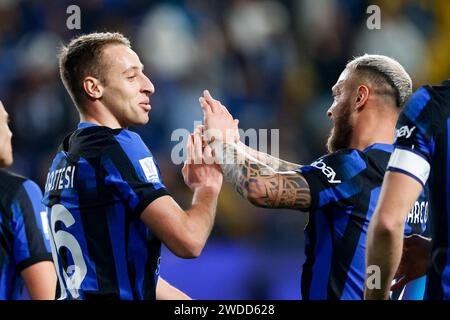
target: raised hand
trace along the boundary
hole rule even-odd
[[[431,248],[431,240],[422,236],[413,234],[414,235],[409,236],[404,239],[403,252],[400,264],[395,276],[396,281],[394,285],[390,286],[392,291],[402,287],[407,283],[420,277],[426,274],[430,258]]]
[[[204,117],[204,124],[205,128],[203,138],[206,142],[210,142],[214,140],[219,140],[237,143],[239,139],[238,125],[239,121],[234,119],[228,111],[226,107],[221,104],[222,103],[212,97],[208,90],[205,90],[202,97],[198,98],[203,111]]]
[[[203,148],[202,143],[202,128],[200,126],[195,129],[194,133],[189,136],[187,146],[187,155],[185,163],[182,170],[183,177],[186,184],[193,192],[200,188],[209,188],[213,191],[219,193],[222,185],[223,179],[222,171],[220,166],[214,163],[214,159],[211,148],[207,145]]]

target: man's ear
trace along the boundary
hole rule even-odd
[[[365,85],[359,85],[357,89],[357,93],[355,103],[355,110],[358,111],[362,109],[366,103],[369,97],[370,91],[370,89]]]
[[[92,99],[99,99],[102,97],[103,93],[103,87],[99,80],[96,78],[89,76],[88,76],[84,78],[83,85],[85,92],[91,100]]]

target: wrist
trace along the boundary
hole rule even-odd
[[[207,195],[216,197],[219,195],[220,191],[220,186],[210,185],[201,185],[194,188],[194,194],[199,195]]]
[[[243,148],[247,146],[240,141],[237,143],[231,140],[226,140],[216,139],[211,142],[208,143],[211,148],[216,151],[219,150],[224,150],[225,146],[233,146],[239,148]]]
[[[247,149],[248,147],[246,144],[239,140],[239,141],[236,142],[237,145],[242,148]]]

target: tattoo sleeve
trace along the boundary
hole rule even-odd
[[[237,144],[227,142],[215,141],[210,145],[214,150],[216,158],[221,165],[225,180],[233,184],[237,192],[242,196],[246,198],[252,203],[257,206],[269,208],[280,208],[299,209],[304,211],[308,211],[311,199],[308,183],[300,173],[295,171],[277,171],[272,167],[246,152],[245,148]],[[296,165],[296,169],[300,166]]]
[[[244,149],[246,153],[247,153],[263,163],[267,165],[276,171],[281,172],[286,171],[290,171],[298,169],[301,165],[283,160],[272,156],[266,153],[259,151],[253,149],[240,142],[238,146]]]

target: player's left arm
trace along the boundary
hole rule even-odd
[[[422,185],[416,180],[405,174],[397,172],[387,172],[384,179],[382,188],[376,209],[369,225],[367,240],[366,267],[375,266],[379,267],[380,273],[380,282],[381,286],[377,288],[366,282],[365,285],[365,299],[388,299],[389,295],[390,286],[400,262],[402,251],[404,227],[405,218],[410,209],[419,196],[422,190]]]
[[[54,300],[56,289],[56,274],[51,255],[46,221],[43,221],[44,216],[40,213],[46,211],[41,203],[42,195],[40,188],[33,182],[28,179],[21,187],[13,200],[11,208],[15,214],[14,243],[14,255],[16,266],[22,277],[31,299],[46,300]]]
[[[165,280],[161,277],[159,277],[156,289],[156,300],[191,300],[191,298],[187,295],[181,291],[170,284]]]

